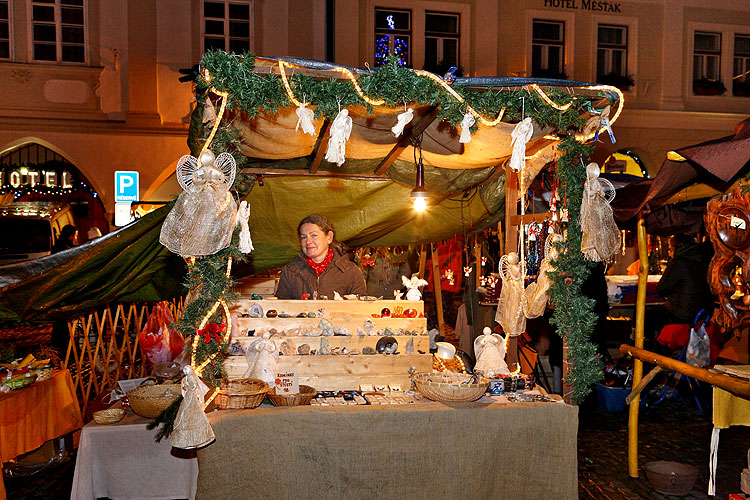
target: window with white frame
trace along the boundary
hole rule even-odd
[[[460,68],[460,14],[456,13],[435,12],[427,11],[425,15],[425,52],[424,69],[441,75],[447,72],[452,68]]]
[[[620,26],[600,24],[598,27],[597,50],[597,82],[611,78],[628,76],[627,60],[628,58],[628,30],[627,26]]]
[[[31,4],[32,50],[32,60],[37,61],[66,62],[82,63],[86,62],[85,7],[85,0],[33,0]]]
[[[750,35],[744,34],[735,34],[734,41],[733,72],[732,79],[733,95],[738,96],[750,96]]]
[[[5,60],[10,59],[10,23],[9,4],[8,0],[0,0],[0,60]]]
[[[250,1],[226,0],[204,0],[202,25],[203,33],[203,50],[216,49],[239,53],[251,50],[252,42],[252,6]]]
[[[545,78],[566,78],[564,73],[565,35],[565,21],[558,21],[534,19],[532,26],[532,67],[531,76]]]
[[[694,80],[706,80],[715,81],[720,80],[721,44],[721,33],[702,32],[696,31],[694,35],[693,76]]]
[[[411,10],[406,10],[379,8],[375,8],[375,37],[374,58],[376,67],[386,63],[389,56],[394,54],[399,60],[399,66],[411,66]]]

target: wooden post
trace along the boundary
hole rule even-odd
[[[423,243],[420,247],[419,267],[418,276],[421,279],[423,279],[425,274],[426,260],[426,254],[425,249]]]
[[[643,213],[641,212],[638,217],[637,228],[637,236],[639,260],[639,266],[638,285],[636,301],[636,318],[634,343],[636,348],[642,349],[644,341],[644,327],[645,305],[648,270],[648,257],[647,238]],[[636,395],[629,407],[628,432],[628,468],[629,476],[635,478],[639,477],[638,468],[638,424],[640,395]],[[643,366],[643,362],[635,358],[632,384],[634,388],[641,382]]]
[[[480,285],[480,277],[482,273],[481,259],[482,255],[482,248],[479,239],[479,235],[476,235],[474,242],[475,273],[474,280],[474,286],[476,290]]]
[[[439,270],[439,261],[437,247],[437,243],[431,243],[431,255],[433,276],[433,280],[436,308],[437,313],[438,329],[441,335],[445,335],[444,328],[443,309],[441,287],[441,278]]]

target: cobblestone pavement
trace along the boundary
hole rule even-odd
[[[639,478],[629,478],[627,465],[628,413],[607,413],[589,401],[580,407],[578,441],[579,499],[634,500],[710,499],[707,493],[709,452],[712,427],[710,408],[704,410],[702,415],[697,415],[697,406],[694,401],[685,399],[679,400],[667,399],[657,405],[651,405],[640,412],[638,431]],[[721,431],[718,455],[716,498],[726,500],[730,493],[740,493],[740,475],[743,468],[747,468],[747,454],[750,447],[750,427],[733,427]],[[686,463],[696,466],[699,472],[695,486],[688,496],[682,497],[663,495],[653,491],[642,468],[647,462],[661,460]]]
[[[608,413],[598,408],[593,400],[585,402],[579,409],[578,457],[579,479],[579,499],[584,500],[643,500],[710,499],[707,495],[709,446],[712,427],[710,409],[698,417],[696,403],[686,400],[667,399],[658,405],[648,407],[641,412],[639,423],[639,467],[650,461],[664,460],[688,463],[697,466],[700,472],[694,490],[686,497],[667,496],[654,492],[641,469],[639,479],[629,478],[627,468],[627,413]],[[7,497],[14,500],[46,499],[44,500],[70,499],[75,457],[69,461],[56,465],[27,478],[6,479]],[[750,427],[733,427],[721,431],[718,458],[716,499],[727,500],[728,493],[740,493],[740,473],[747,465],[747,452],[750,447]]]

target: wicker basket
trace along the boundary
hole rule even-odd
[[[488,379],[481,377],[479,379],[479,383],[464,383],[472,377],[470,375],[454,373],[419,373],[414,375],[413,380],[418,391],[427,398],[435,401],[444,402],[468,402],[477,400],[485,394],[489,383]]]
[[[215,399],[216,408],[221,409],[252,409],[257,407],[261,404],[269,390],[268,384],[262,380],[249,378],[224,381],[221,385]]]
[[[156,418],[181,396],[181,384],[162,384],[160,385],[141,386],[127,392],[128,402],[135,413],[140,416],[148,418]]]
[[[119,421],[123,418],[125,414],[125,410],[121,408],[108,408],[110,409],[101,410],[94,412],[93,417],[94,421],[98,424],[111,424],[115,423]]]
[[[305,385],[299,385],[300,393],[294,394],[276,394],[274,389],[266,395],[270,399],[274,406],[292,406],[309,405],[312,399],[317,395],[317,391],[313,387]]]

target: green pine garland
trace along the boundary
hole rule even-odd
[[[602,364],[589,338],[596,320],[593,312],[593,301],[581,295],[581,284],[589,274],[591,265],[580,252],[581,232],[579,217],[585,172],[582,162],[594,148],[578,143],[568,131],[583,126],[582,112],[591,108],[591,101],[583,95],[573,95],[554,89],[546,89],[548,96],[559,105],[572,104],[566,111],[560,111],[546,104],[537,93],[521,88],[501,90],[452,86],[470,106],[490,120],[505,108],[504,121],[512,123],[530,115],[539,125],[553,127],[564,139],[558,149],[560,153],[557,174],[567,195],[570,220],[567,238],[561,245],[550,291],[551,299],[556,308],[552,321],[566,341],[570,371],[567,380],[573,385],[573,401],[581,401],[591,390],[591,386],[603,377]],[[204,102],[211,88],[229,92],[227,110],[246,113],[250,119],[260,112],[275,114],[280,108],[292,105],[279,75],[253,73],[255,56],[249,53],[237,54],[220,51],[205,52],[200,64],[212,75],[209,83],[202,74],[196,81],[199,105]],[[388,106],[400,107],[407,103],[434,106],[439,109],[439,118],[457,126],[467,109],[437,83],[397,64],[394,58],[373,73],[356,75],[364,94],[374,99],[383,99]],[[220,296],[230,301],[232,282],[225,275],[227,257],[240,258],[234,234],[232,245],[214,256],[198,259],[187,279],[188,289],[199,289],[198,298],[188,306],[177,326],[184,336],[191,337],[208,309]],[[338,79],[319,80],[290,71],[290,84],[297,99],[308,102],[318,118],[334,119],[341,108],[363,105],[370,113],[373,107],[363,101],[350,81]],[[227,150],[234,155],[240,168],[247,160],[241,155],[239,132],[227,124],[221,124],[210,147],[216,154]],[[200,108],[192,117],[191,151],[199,151],[210,130],[204,130]],[[206,343],[198,343],[198,362],[227,346],[214,342]],[[212,385],[220,375],[221,364],[217,359],[217,365],[203,374]],[[210,321],[223,322],[220,308]],[[249,185],[255,179],[249,175],[244,184]]]
[[[591,390],[591,386],[603,378],[603,366],[590,339],[597,318],[593,312],[594,301],[581,294],[581,285],[589,275],[593,263],[585,259],[580,249],[582,234],[580,223],[580,210],[583,193],[583,187],[586,176],[585,160],[593,150],[593,146],[581,144],[569,135],[557,149],[562,153],[557,162],[557,177],[561,184],[561,188],[567,195],[567,205],[569,213],[569,220],[566,239],[559,244],[560,255],[554,263],[556,270],[551,273],[552,281],[549,291],[550,298],[555,307],[551,322],[557,326],[558,334],[562,335],[568,350],[567,356],[569,372],[565,380],[572,385],[572,400],[580,403]]]

